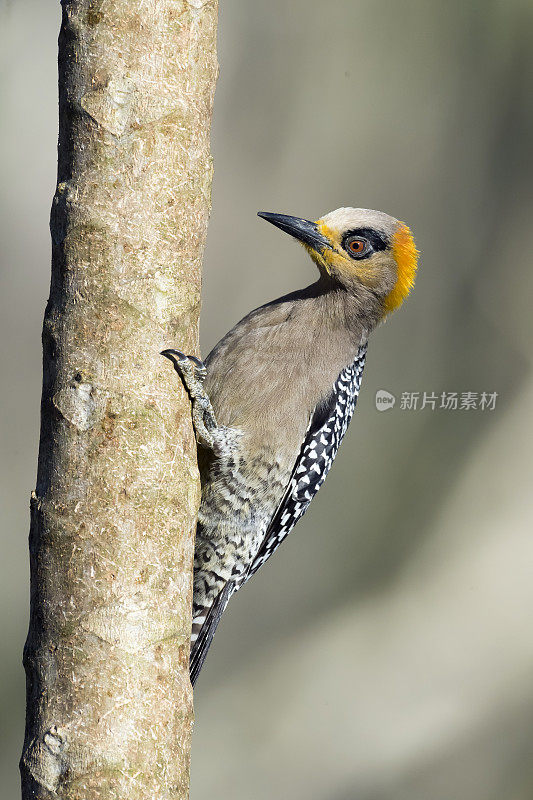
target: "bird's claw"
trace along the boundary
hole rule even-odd
[[[205,366],[202,361],[195,356],[191,355],[187,355],[176,349],[166,349],[160,353],[171,361],[177,372],[185,379],[193,377],[202,382],[204,381],[207,373]]]
[[[213,447],[213,433],[217,428],[217,424],[209,398],[202,385],[207,373],[206,369],[202,361],[193,355],[188,356],[179,350],[167,349],[160,353],[171,360],[175,369],[179,374],[190,397],[192,406],[192,416],[198,442],[207,447]]]
[[[195,366],[195,374],[198,380],[202,382],[204,381],[207,374],[206,368],[203,362],[199,359],[193,355],[189,355],[188,358]]]

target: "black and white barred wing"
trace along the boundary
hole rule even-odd
[[[344,369],[339,375],[326,402],[317,407],[312,417],[286,492],[266,531],[265,537],[246,575],[246,580],[260,568],[291,531],[307,509],[311,501],[322,485],[332,465],[353,414],[360,388],[367,347],[366,343],[360,347],[353,363]]]

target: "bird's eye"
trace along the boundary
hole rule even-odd
[[[345,244],[346,249],[348,250],[349,254],[355,257],[360,257],[364,256],[368,254],[371,248],[369,241],[367,239],[360,237],[351,237]]]

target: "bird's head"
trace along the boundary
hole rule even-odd
[[[410,229],[402,222],[382,212],[358,208],[341,208],[327,214],[315,222],[287,215],[259,212],[260,216],[291,235],[303,244],[325,278],[341,285],[349,291],[357,292],[359,287],[364,287],[379,299],[383,306],[383,318],[401,305],[414,284],[417,266],[418,253]]]

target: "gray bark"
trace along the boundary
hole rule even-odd
[[[188,676],[193,540],[200,491],[188,400],[171,366],[158,352],[170,345],[197,354],[201,264],[209,211],[212,166],[208,141],[216,72],[217,0],[65,0],[59,44],[59,90],[60,108],[58,182],[52,208],[52,278],[43,331],[44,370],[37,486],[31,497],[31,610],[25,660],[27,679],[27,724],[21,767],[23,798],[96,798],[187,798],[192,699]]]

